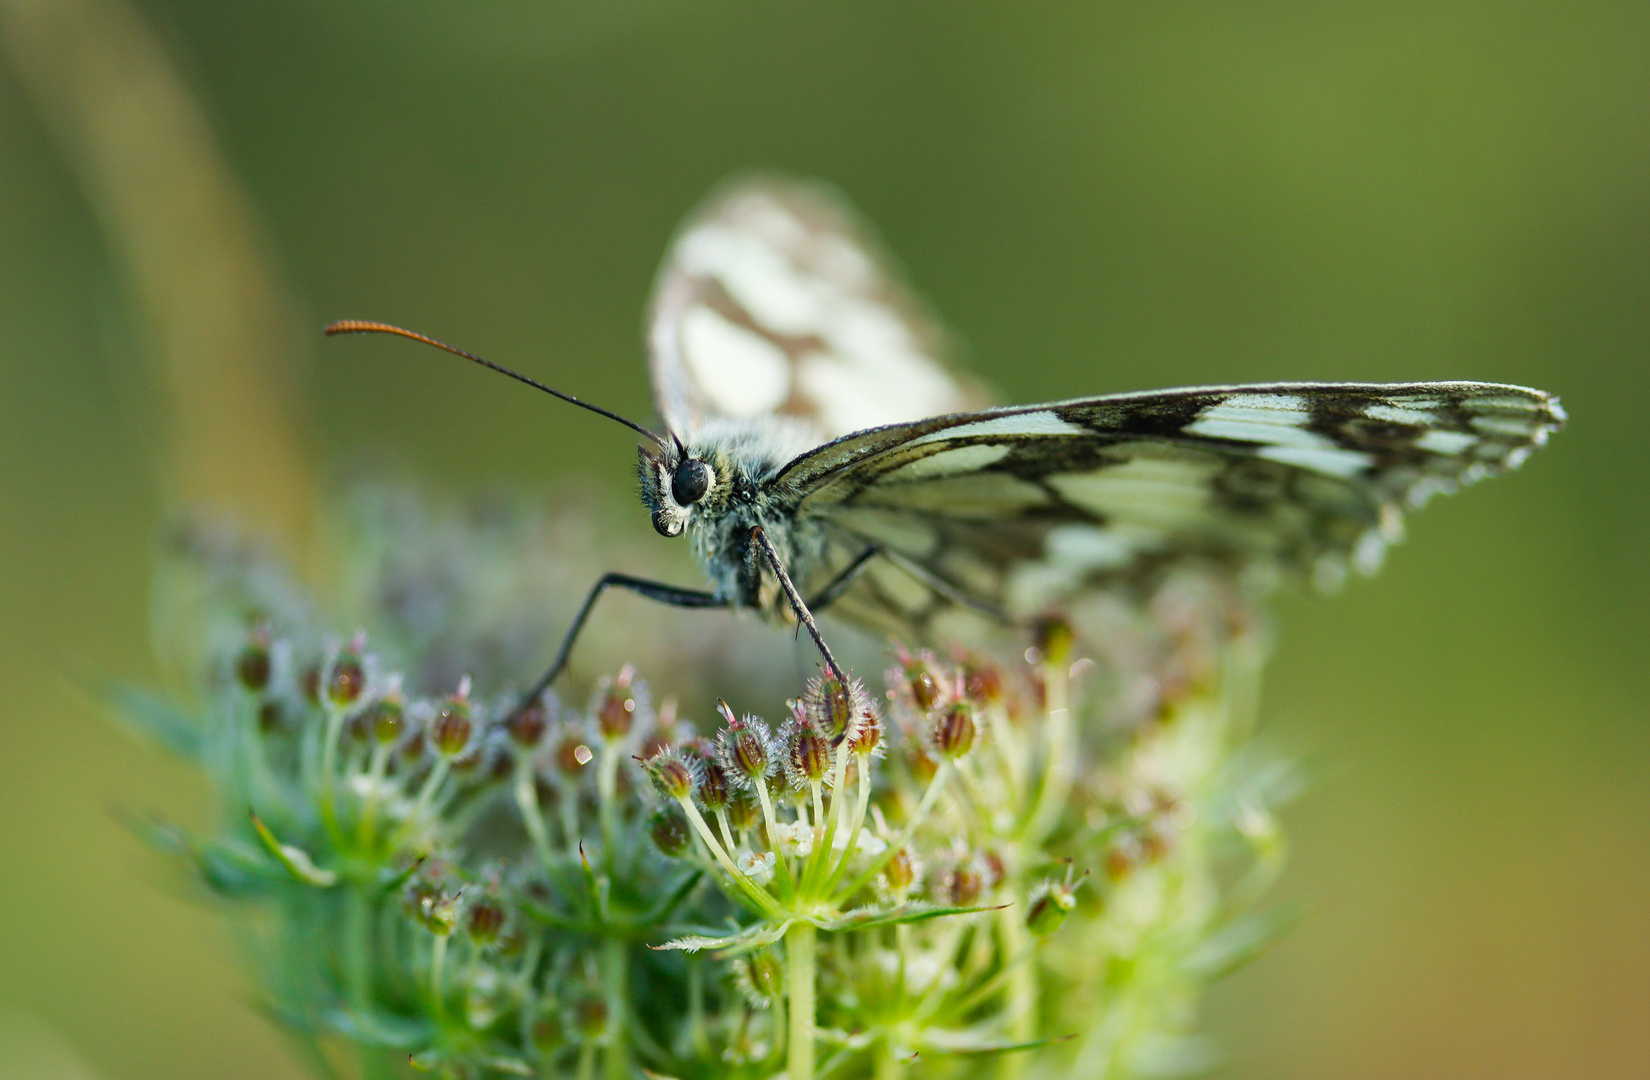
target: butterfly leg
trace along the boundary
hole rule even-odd
[[[807,607],[813,612],[820,612],[829,606],[842,596],[864,570],[872,558],[882,553],[882,549],[875,545],[868,545],[862,552],[813,598],[807,602]]]
[[[650,599],[672,606],[688,608],[713,608],[729,606],[727,601],[710,592],[685,589],[617,573],[609,573],[602,576],[590,590],[564,637],[554,661],[548,670],[522,698],[517,708],[524,709],[531,705],[560,674],[568,662],[573,645],[599,596],[610,587],[624,588]]]
[[[809,609],[793,583],[776,550],[760,525],[751,529],[751,538],[759,546],[787,597],[798,620],[807,630],[822,655],[831,674],[846,685],[848,680],[824,641]],[[867,559],[869,555],[862,555],[859,561]]]

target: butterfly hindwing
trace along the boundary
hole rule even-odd
[[[1231,573],[1275,569],[1332,585],[1350,565],[1370,571],[1400,532],[1403,511],[1430,496],[1515,465],[1564,420],[1557,401],[1536,390],[1478,383],[1298,384],[1203,388],[1104,397],[943,417],[858,433],[794,459],[773,482],[790,486],[799,514],[823,517],[847,551],[875,543],[910,581],[895,585],[885,569],[847,603],[873,607],[895,624],[931,614],[920,596],[1026,616],[1088,588],[1144,585],[1171,567],[1201,562]]]
[[[787,180],[760,177],[725,186],[682,226],[660,272],[648,320],[651,371],[658,409],[671,431],[688,437],[714,419],[776,416],[802,426],[816,444],[871,427],[976,408],[986,403],[977,390],[951,373],[942,360],[942,332],[916,301],[869,232],[827,187]]]

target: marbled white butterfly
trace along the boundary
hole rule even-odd
[[[939,334],[854,215],[827,188],[763,178],[736,183],[717,193],[683,225],[662,267],[649,314],[650,369],[663,435],[449,346],[381,323],[341,322],[327,332],[388,332],[425,340],[627,424],[649,440],[640,449],[641,495],[658,533],[689,536],[712,587],[694,591],[613,572],[594,584],[533,698],[559,674],[597,597],[616,586],[680,607],[749,609],[806,626],[833,671],[837,668],[810,614],[828,606],[854,620],[925,638],[937,616],[966,609],[1012,624],[1047,611],[1089,589],[1144,587],[1168,570],[1198,562],[1235,575],[1259,569],[1333,585],[1351,567],[1371,572],[1400,532],[1403,512],[1438,494],[1517,465],[1565,421],[1557,398],[1531,388],[1483,383],[1296,383],[1195,387],[988,409],[981,390],[942,363]]]

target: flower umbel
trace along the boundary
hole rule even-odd
[[[406,664],[406,650],[358,633],[341,646],[284,603],[245,604],[250,585],[237,583],[240,628],[218,634],[206,659],[206,708],[194,742],[227,810],[223,834],[179,841],[170,829],[151,834],[190,859],[203,882],[247,910],[271,1011],[307,1039],[353,1044],[362,1076],[391,1076],[400,1061],[447,1077],[812,1077],[828,1061],[834,1076],[1122,1076],[1183,1031],[1196,983],[1262,938],[1240,916],[1282,850],[1268,810],[1277,792],[1233,764],[1258,649],[1226,595],[1193,581],[1171,608],[1200,627],[1196,657],[1173,647],[1187,632],[1136,613],[1099,653],[1054,621],[1003,657],[898,651],[881,692],[822,673],[807,683],[778,726],[722,703],[659,700],[632,667],[599,681],[579,710],[549,694],[521,709],[504,687]],[[1166,657],[1159,701],[1133,710],[1138,671],[1121,668],[1113,655],[1148,656],[1155,647]],[[1248,853],[1248,874],[1215,873],[1214,850]],[[716,717],[702,738],[687,715]]]

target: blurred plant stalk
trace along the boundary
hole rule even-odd
[[[69,163],[127,276],[134,313],[155,371],[156,390],[164,399],[162,449],[156,456],[157,487],[169,507],[204,505],[255,527],[294,554],[303,552],[309,533],[314,475],[302,447],[293,398],[295,361],[302,353],[291,309],[271,262],[254,213],[217,148],[206,116],[135,9],[121,0],[0,0],[0,41],[9,62]]]

